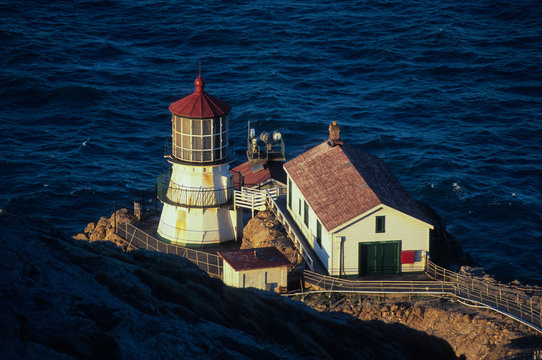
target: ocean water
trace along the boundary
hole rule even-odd
[[[151,194],[157,175],[169,165],[163,159],[165,139],[170,135],[169,104],[193,92],[200,58],[207,91],[231,104],[231,141],[239,162],[243,161],[248,120],[259,130],[280,130],[284,136],[289,159],[326,139],[328,123],[337,119],[344,140],[382,158],[414,197],[431,204],[442,217],[448,229],[477,261],[500,278],[542,284],[542,40],[542,2],[538,1],[281,1],[194,1],[120,0],[24,1],[4,0],[0,2],[0,207],[3,212],[51,223],[68,234],[80,232],[87,223],[111,212],[115,201],[121,206]]]

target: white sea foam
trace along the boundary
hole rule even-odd
[[[452,185],[454,191],[459,192],[463,191],[462,187],[456,182],[455,181]]]

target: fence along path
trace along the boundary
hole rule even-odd
[[[426,268],[426,274],[432,278],[450,283],[454,285],[456,297],[487,306],[493,310],[499,312],[515,319],[542,333],[542,304],[540,297],[534,298],[519,290],[512,289],[502,285],[497,284],[493,284],[483,280],[459,274],[443,268],[429,261]]]
[[[441,281],[366,281],[342,279],[330,276],[326,276],[306,270],[304,272],[304,281],[322,289],[321,291],[328,292],[361,293],[359,294],[415,294],[438,295],[446,295],[454,291],[453,284]]]
[[[536,350],[533,352],[529,352],[516,354],[503,357],[498,360],[542,360],[542,350]]]
[[[483,306],[507,316],[530,327],[542,334],[542,320],[541,315],[542,305],[540,300],[536,300],[522,292],[494,284],[478,279],[465,276],[440,267],[429,261],[425,273],[434,280],[430,281],[363,281],[340,279],[335,277],[327,276],[305,270],[304,279],[308,283],[322,289],[310,292],[329,292],[375,294],[388,294],[393,293],[439,295],[448,295]]]
[[[223,270],[223,261],[219,256],[204,252],[176,245],[168,244],[155,238],[131,224],[128,223],[118,224],[116,232],[120,237],[124,239],[127,245],[128,249],[132,249],[137,248],[157,251],[184,257],[193,263],[213,277],[222,278]]]
[[[539,297],[535,299],[520,291],[503,286],[453,272],[428,261],[425,272],[434,281],[362,281],[341,279],[305,270],[304,275],[305,281],[321,288],[326,292],[359,293],[376,294],[396,293],[413,294],[442,295],[450,295],[460,299],[481,305],[510,317],[542,333],[542,303]],[[205,252],[165,243],[153,237],[131,224],[126,223],[117,225],[117,234],[126,240],[128,249],[143,248],[173,254],[187,258],[211,276],[221,278],[223,273],[223,260],[218,256]],[[265,203],[284,226],[288,235],[303,258],[309,269],[314,270],[313,254],[303,242],[301,236],[289,222],[275,200],[280,194],[280,188],[278,192],[270,192],[266,190],[258,190],[258,197],[265,193]]]

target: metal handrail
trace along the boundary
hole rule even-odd
[[[542,350],[534,350],[536,351],[529,352],[525,352],[512,355],[509,355],[501,358],[498,360],[542,360]]]
[[[157,251],[184,257],[196,265],[211,276],[221,278],[223,273],[223,260],[218,256],[209,253],[172,244],[168,244],[153,237],[129,223],[118,224],[116,233],[127,242],[129,246],[137,248]]]
[[[306,270],[305,269],[304,274],[305,281],[327,291],[374,294],[394,293],[423,294],[448,294],[453,291],[453,285],[442,281],[366,281],[343,279],[331,276],[323,275]]]
[[[490,283],[481,279],[471,277],[448,270],[428,261],[427,263],[426,274],[436,280],[441,280],[453,284],[455,288],[455,296],[474,301],[484,304],[498,311],[510,316],[515,317],[528,323],[533,328],[542,333],[542,304],[539,299],[529,296],[523,292],[504,286],[497,284]]]
[[[304,275],[305,281],[321,289],[313,292],[330,292],[376,294],[396,293],[415,294],[427,294],[450,295],[460,299],[484,306],[494,311],[498,312],[526,325],[537,331],[542,333],[542,305],[531,297],[517,291],[513,292],[509,289],[490,284],[481,280],[468,277],[448,270],[428,261],[426,274],[435,280],[431,281],[365,281],[342,279],[335,277],[323,275],[305,270]]]

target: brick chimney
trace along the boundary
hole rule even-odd
[[[337,121],[333,121],[333,123],[329,125],[329,145],[331,146],[342,145],[343,143],[340,138],[340,129],[338,123],[337,125]]]

